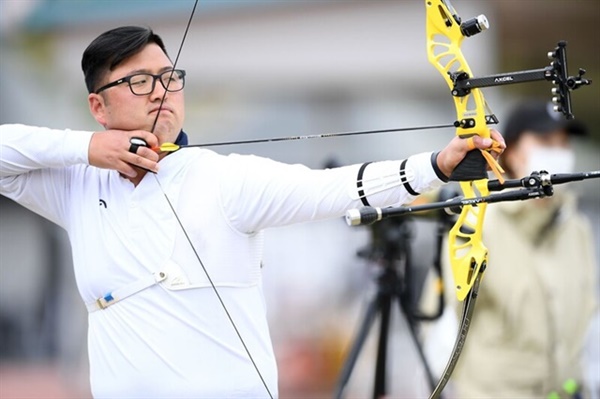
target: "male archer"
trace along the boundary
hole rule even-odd
[[[456,137],[440,152],[417,154],[404,160],[368,163],[325,170],[312,170],[300,165],[289,165],[254,156],[220,155],[205,149],[185,149],[169,154],[155,151],[161,144],[187,141],[183,132],[185,71],[173,67],[161,38],[148,28],[126,26],[107,31],[91,42],[82,58],[90,112],[105,131],[93,132],[52,129],[19,125],[0,126],[0,193],[63,227],[69,234],[79,292],[89,311],[88,343],[92,392],[95,397],[192,398],[277,397],[277,370],[266,319],[260,272],[264,228],[341,216],[346,210],[363,205],[386,206],[409,202],[415,195],[441,186],[469,150],[467,142]],[[472,141],[478,149],[491,148],[495,141],[476,137]],[[503,139],[495,130],[491,137],[504,149]]]

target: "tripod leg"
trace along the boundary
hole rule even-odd
[[[417,328],[413,317],[411,317],[410,309],[407,309],[407,305],[399,299],[401,298],[398,296],[399,302],[399,306],[401,311],[404,315],[406,321],[409,327],[410,334],[417,350],[419,357],[424,368],[425,369],[427,381],[432,392],[435,388],[436,384],[434,380],[433,374],[430,367],[425,355],[423,349],[421,342],[418,336]]]
[[[384,397],[386,393],[386,377],[387,355],[387,348],[389,329],[391,305],[391,296],[387,294],[380,296],[380,301],[381,319],[377,358],[375,376],[375,380],[373,398],[378,399]]]
[[[356,361],[379,309],[380,296],[378,293],[370,303],[366,311],[360,326],[356,337],[345,362],[340,376],[334,397],[337,399],[341,399],[344,388],[345,388],[354,368]]]

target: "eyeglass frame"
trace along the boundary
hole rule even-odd
[[[156,81],[158,80],[166,91],[171,92],[177,92],[182,90],[185,86],[185,81],[186,71],[182,69],[171,69],[163,72],[159,74],[143,73],[137,73],[130,75],[124,77],[109,83],[101,87],[93,93],[98,94],[107,89],[121,84],[127,82],[132,94],[139,96],[149,95],[153,92],[156,86]],[[150,76],[153,78],[151,90],[147,93],[143,94],[139,94],[135,93],[132,87],[131,83],[131,79],[140,75],[145,75]],[[169,89],[167,83],[166,87],[161,77],[166,74],[179,74],[183,82],[182,87],[176,90]]]

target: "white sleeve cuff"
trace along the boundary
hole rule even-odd
[[[95,132],[83,131],[77,131],[66,129],[61,152],[64,156],[63,161],[65,166],[76,164],[89,164],[89,147],[92,136]]]
[[[423,153],[412,156],[408,158],[406,168],[414,171],[414,180],[409,183],[413,190],[419,193],[423,193],[440,187],[444,182],[439,178],[434,169],[432,163],[432,152],[427,153]]]
[[[357,178],[348,188],[351,199],[361,201],[363,205],[373,205],[380,202],[388,203],[393,202],[405,203],[415,196],[438,187],[444,183],[437,175],[432,163],[433,153],[422,153],[401,161],[386,161],[363,164],[358,170]],[[400,193],[395,195],[391,193]]]

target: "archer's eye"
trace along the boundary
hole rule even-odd
[[[167,91],[174,92],[179,91],[183,89],[185,83],[184,81],[185,71],[181,70],[170,70],[162,73],[160,77],[162,85]]]
[[[161,75],[161,80],[165,83],[174,83],[179,81],[180,77],[178,73],[173,71],[167,71]]]
[[[151,75],[143,74],[138,74],[140,75],[135,75],[130,78],[130,85],[135,86],[143,86],[148,84],[153,79]]]

